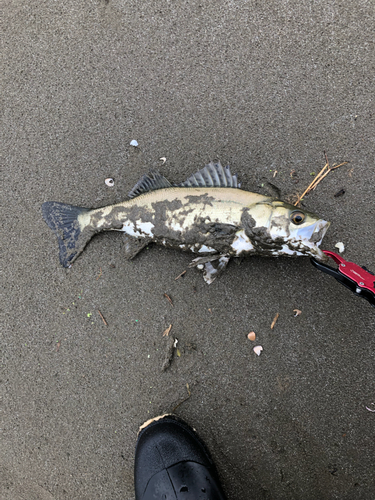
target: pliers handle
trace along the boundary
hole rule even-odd
[[[352,262],[347,261],[337,254],[333,252],[323,250],[324,254],[330,257],[339,265],[338,269],[333,268],[311,257],[311,263],[320,270],[334,277],[338,281],[358,296],[364,298],[369,301],[371,305],[375,307],[375,275],[365,267],[362,267]]]

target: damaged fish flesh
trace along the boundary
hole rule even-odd
[[[129,194],[129,200],[102,208],[90,209],[54,202],[47,202],[42,205],[43,218],[58,238],[61,265],[68,268],[83,250],[93,236],[102,231],[123,231],[125,239],[125,256],[131,259],[151,242],[168,247],[191,252],[198,255],[190,265],[202,268],[205,281],[210,284],[225,268],[231,258],[255,255],[270,256],[312,256],[323,261],[328,260],[319,247],[330,223],[313,214],[276,199],[240,189],[236,175],[232,175],[229,166],[224,167],[219,163],[212,162],[180,184],[173,185],[157,171],[152,171],[141,178]]]

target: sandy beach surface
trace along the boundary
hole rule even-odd
[[[349,162],[329,174],[304,201],[304,206],[332,223],[321,248],[335,251],[337,241],[345,244],[345,258],[375,271],[374,238],[375,62],[373,1],[340,2],[312,1],[131,0],[51,1],[3,0],[0,7],[0,114],[1,226],[0,249],[0,498],[4,500],[134,500],[133,463],[137,430],[146,419],[172,410],[196,428],[212,453],[229,500],[353,500],[374,498],[375,378],[374,308],[310,264],[309,258],[250,258],[237,265],[232,261],[225,273],[209,287],[195,268],[175,280],[188,266],[192,255],[151,245],[130,262],[125,259],[123,236],[117,232],[96,235],[70,269],[60,267],[56,238],[42,219],[41,204],[52,200],[90,208],[121,202],[143,173],[155,167],[172,182],[179,183],[213,159],[229,164],[247,190],[295,201],[325,164],[324,150],[331,165]],[[169,369],[162,371],[169,341],[163,333],[168,326],[178,343]],[[255,344],[264,347],[259,357],[252,351]],[[255,342],[246,337],[250,331],[257,333]],[[105,185],[106,178],[114,178],[114,187]],[[276,326],[269,327],[278,312]]]

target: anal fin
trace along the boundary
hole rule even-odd
[[[133,259],[140,251],[152,241],[152,238],[138,238],[130,236],[126,234],[123,236],[124,248],[125,258],[129,260]]]

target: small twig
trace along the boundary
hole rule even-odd
[[[99,309],[98,308],[98,312],[103,321],[106,327],[107,325],[108,327],[108,324],[105,319],[103,315]]]
[[[315,183],[311,190],[315,190],[319,182],[320,183],[323,179],[324,178],[325,178],[331,170],[329,166],[328,168],[329,169],[325,171],[324,174],[320,175],[320,176]]]
[[[174,305],[170,297],[165,293],[164,292],[164,296],[165,296],[172,306],[173,308]]]
[[[166,371],[169,367],[171,364],[173,358],[175,346],[175,340],[173,336],[167,338],[167,342],[165,358],[162,367],[162,372]]]
[[[278,319],[280,314],[278,313],[277,313],[273,320],[271,324],[271,327],[269,328],[273,329]]]
[[[168,336],[171,330],[172,326],[172,324],[170,324],[170,325],[163,333],[163,337],[166,336]]]
[[[335,169],[340,167],[343,165],[349,163],[347,162],[343,162],[340,164],[336,166],[332,167],[329,166],[328,160],[327,158],[327,162],[320,172],[317,175],[307,188],[303,193],[302,195],[298,197],[297,201],[294,204],[294,206],[297,206],[306,194],[307,194],[316,188],[319,183],[328,175],[328,173]]]
[[[186,269],[185,271],[183,271],[180,275],[175,278],[175,280],[177,280],[181,277],[184,276],[187,271]]]
[[[188,400],[191,396],[191,392],[189,386],[189,385],[187,382],[186,387],[188,392],[188,396],[179,403],[173,408],[172,413],[174,413],[177,408],[183,403]]]
[[[323,168],[306,189],[301,196],[299,196],[297,200],[294,204],[294,206],[298,205],[305,195],[312,190],[314,186],[317,182],[327,166],[327,163]]]
[[[338,168],[345,164],[350,163],[348,162],[342,162],[342,163],[336,166],[330,167],[330,170],[333,170]]]

